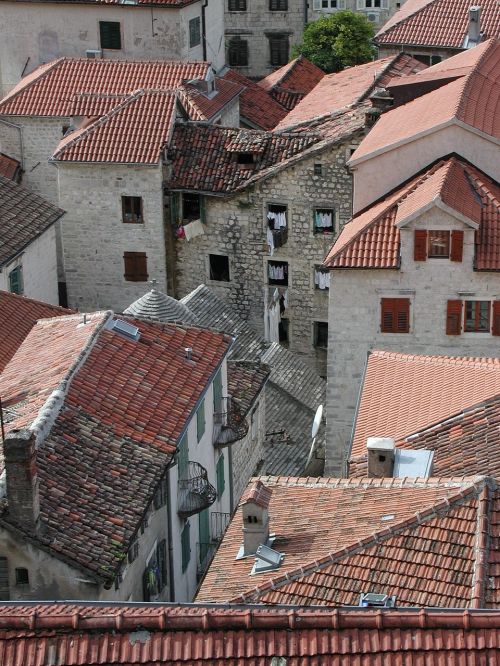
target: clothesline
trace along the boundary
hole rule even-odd
[[[315,270],[315,284],[318,289],[330,289],[330,272],[326,272],[319,270]]]
[[[332,212],[321,212],[317,211],[315,214],[315,226],[318,228],[333,228],[333,219]]]
[[[286,212],[275,212],[269,211],[267,215],[267,219],[274,230],[278,230],[279,229],[287,226],[286,216]]]

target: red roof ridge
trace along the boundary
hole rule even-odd
[[[240,501],[240,505],[249,503],[253,503],[264,508],[268,508],[272,494],[272,489],[265,486],[259,478],[250,483],[243,495]]]
[[[414,8],[416,9],[401,18],[402,19],[397,20],[397,16],[398,12],[375,34],[375,39],[384,34],[395,26],[404,23],[417,14],[425,9],[428,5],[432,4],[438,0],[423,0],[422,6]],[[399,11],[404,10],[404,5]]]
[[[445,484],[449,484],[453,486],[470,485],[476,479],[483,479],[483,476],[434,477],[421,477],[411,478],[407,477],[393,478],[372,478],[368,477],[358,478],[316,477],[307,477],[273,476],[270,475],[251,478],[251,482],[259,480],[267,487],[279,486],[292,487],[297,487],[302,486],[311,488],[315,487],[336,488],[361,487],[365,488],[372,487],[382,487],[386,488],[395,487],[436,487]]]
[[[299,60],[305,58],[302,54],[297,57],[293,59],[287,64],[272,72],[261,80],[257,82],[257,86],[258,85],[268,92],[285,80],[289,76],[295,65]],[[275,75],[280,74],[280,77]]]
[[[476,533],[474,543],[474,557],[475,565],[473,568],[473,590],[471,600],[471,608],[480,608],[485,606],[486,574],[489,553],[490,531],[490,505],[489,488],[486,482],[480,492],[477,513],[477,522]]]
[[[465,76],[466,82],[461,95],[458,100],[457,115],[463,114],[467,105],[470,101],[471,95],[471,87],[474,86],[476,77],[481,73],[481,68],[484,62],[498,46],[500,48],[500,39],[491,38],[484,43],[489,45],[485,47],[470,73]],[[470,122],[466,124],[470,126]],[[462,122],[466,123],[463,119]]]
[[[400,352],[381,350],[373,350],[369,352],[370,356],[374,356],[382,358],[389,358],[404,361],[421,363],[435,365],[457,365],[498,370],[496,366],[500,366],[500,358],[496,357],[456,357],[440,355],[429,355],[411,354]]]
[[[485,476],[469,477],[469,482],[455,493],[444,499],[440,499],[429,505],[425,510],[417,512],[412,516],[379,530],[364,538],[347,546],[301,566],[272,578],[250,590],[230,599],[227,603],[254,602],[263,594],[271,590],[277,590],[298,578],[311,574],[400,534],[405,531],[423,524],[435,518],[444,516],[451,510],[468,501],[473,497],[484,497],[485,488],[489,485],[496,489],[497,483],[494,478]],[[477,548],[484,560],[487,552],[482,541]],[[481,530],[484,531],[484,516],[481,515]],[[447,482],[446,477],[438,480]],[[367,479],[356,479],[356,481],[364,481]],[[407,481],[407,476],[402,480]]]

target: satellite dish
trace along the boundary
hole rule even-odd
[[[318,432],[321,422],[323,414],[323,405],[321,404],[317,408],[313,422],[311,436],[314,440]]]

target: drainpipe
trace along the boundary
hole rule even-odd
[[[173,465],[169,465],[166,476],[167,490],[167,500],[168,544],[168,558],[169,580],[169,592],[170,602],[175,601],[175,585],[173,561],[173,541],[172,536],[173,532],[172,519],[171,487],[170,472]]]
[[[308,22],[308,0],[304,0],[304,26],[306,26]]]
[[[202,37],[203,57],[203,61],[207,61],[207,55],[206,32],[206,24],[205,9],[208,4],[208,0],[204,0],[201,10],[202,10]]]
[[[13,123],[2,118],[0,118],[0,122],[10,127],[12,127],[18,130],[19,132],[20,139],[21,161],[21,167],[24,172],[24,144],[23,139],[22,126],[17,125]]]

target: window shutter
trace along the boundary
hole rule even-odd
[[[427,230],[415,230],[414,235],[414,261],[425,261],[427,257]]]
[[[128,281],[144,282],[148,280],[147,263],[147,257],[146,253],[140,252],[124,252],[124,278]]]
[[[410,317],[409,318],[410,303],[409,299],[396,299],[388,298],[386,299],[381,299],[381,332],[390,333],[408,333],[409,329]]]
[[[500,336],[500,301],[493,301],[492,327],[492,334],[496,336]]]
[[[0,600],[5,601],[10,600],[9,583],[8,570],[8,559],[5,557],[0,557]]]
[[[447,305],[446,332],[447,335],[461,335],[462,300],[448,300]]]
[[[163,589],[167,583],[167,563],[166,540],[162,539],[157,546],[157,550],[156,554],[157,564],[159,572],[159,590]]]
[[[451,234],[451,248],[450,257],[451,261],[462,262],[463,256],[463,246],[464,232],[460,230],[454,230]]]

